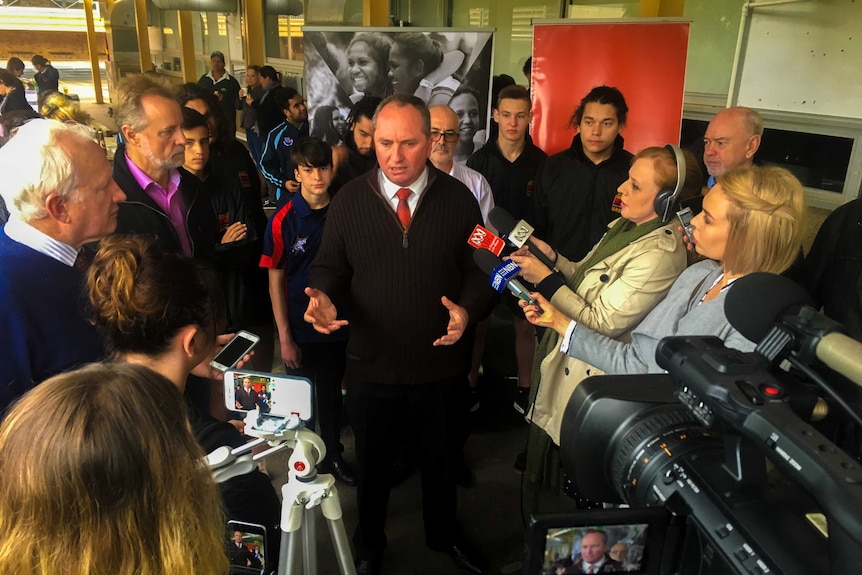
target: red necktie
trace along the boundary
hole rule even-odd
[[[413,192],[407,188],[401,188],[395,193],[399,200],[396,212],[399,219],[405,231],[409,225],[411,218],[410,208],[407,200]]]
[[[590,565],[588,571],[589,575],[590,574],[594,573],[594,566],[592,565]]]

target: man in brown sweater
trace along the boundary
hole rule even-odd
[[[477,201],[463,184],[427,163],[431,151],[429,110],[420,99],[406,95],[395,95],[382,102],[374,117],[374,139],[379,168],[343,187],[331,202],[320,251],[311,268],[307,319],[319,332],[328,333],[345,325],[332,302],[349,293],[351,335],[347,349],[348,411],[356,441],[359,523],[354,535],[358,573],[378,573],[386,543],[384,528],[390,485],[388,477],[398,437],[412,437],[422,473],[423,512],[427,544],[432,550],[449,553],[460,568],[478,574],[485,570],[485,559],[461,537],[456,518],[456,490],[453,464],[460,448],[458,432],[471,349],[461,338],[467,325],[483,313],[493,294],[486,278],[474,263],[466,238],[482,219]]]

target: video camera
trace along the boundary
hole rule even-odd
[[[769,318],[779,328],[770,330],[755,354],[729,349],[716,337],[673,337],[662,339],[655,354],[658,363],[669,375],[600,376],[586,379],[574,390],[563,415],[560,451],[562,463],[582,497],[605,502],[629,504],[630,509],[588,511],[570,516],[537,517],[532,523],[526,574],[554,573],[552,547],[563,526],[576,530],[592,526],[635,541],[642,553],[618,569],[599,571],[671,574],[768,574],[857,573],[862,559],[862,466],[807,422],[823,404],[812,387],[771,366],[770,360],[789,358],[798,365],[799,350],[819,348],[809,341],[794,341],[795,336],[819,324],[812,309],[783,317],[788,307],[780,303]],[[765,353],[778,340],[794,343],[794,356]],[[826,342],[833,328],[817,335]]]

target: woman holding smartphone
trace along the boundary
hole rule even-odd
[[[803,187],[788,170],[776,167],[751,167],[731,170],[704,197],[703,209],[692,221],[695,251],[708,259],[691,266],[674,282],[667,297],[632,330],[630,342],[617,341],[599,333],[562,312],[540,294],[534,294],[540,306],[523,306],[528,320],[536,325],[550,328],[562,336],[560,352],[586,362],[605,373],[614,374],[662,373],[655,359],[655,349],[662,338],[681,335],[718,336],[730,347],[744,351],[752,351],[756,344],[746,339],[728,323],[723,306],[728,287],[737,279],[753,272],[783,273],[793,263],[800,249],[805,206]]]
[[[196,440],[207,453],[226,445],[232,448],[243,446],[247,440],[233,425],[225,421],[226,409],[222,395],[223,383],[212,383],[213,372],[209,365],[215,351],[219,326],[223,323],[224,307],[215,272],[200,262],[175,253],[163,252],[146,239],[130,236],[111,236],[102,241],[88,272],[87,285],[96,325],[116,361],[144,365],[164,376],[185,394],[189,409],[189,417]],[[268,558],[275,570],[279,539],[280,503],[268,477],[257,469],[219,484],[228,518],[267,527]],[[211,413],[221,413],[221,418],[214,417]],[[218,342],[224,345],[229,336]]]

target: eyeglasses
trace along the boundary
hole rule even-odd
[[[434,141],[439,140],[442,136],[445,141],[449,142],[453,142],[459,139],[459,133],[454,131],[450,131],[442,132],[435,130],[431,130],[430,135],[431,140]]]

